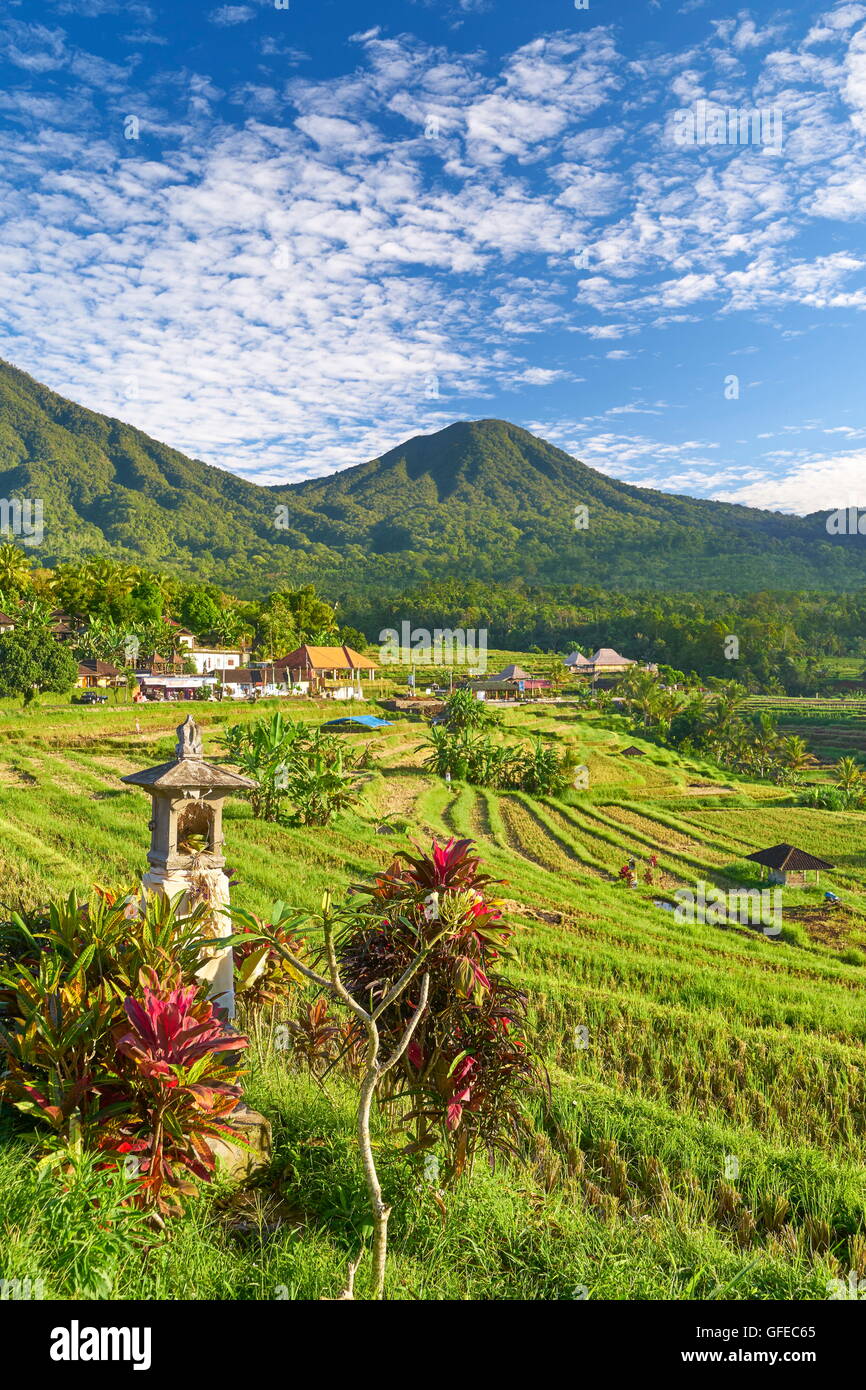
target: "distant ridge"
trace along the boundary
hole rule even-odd
[[[332,597],[406,588],[448,577],[541,585],[585,584],[617,590],[720,590],[734,593],[776,588],[845,590],[866,586],[866,537],[827,535],[824,512],[803,518],[640,488],[609,478],[518,426],[496,419],[461,422],[402,443],[381,457],[323,478],[266,488],[184,455],[128,425],[70,402],[8,363],[0,362],[0,496],[44,499],[45,542],[32,552],[44,564],[108,555],[216,582],[247,595],[262,593],[280,583],[314,582]],[[575,529],[576,507],[586,507],[586,529]],[[284,508],[281,530],[275,524],[276,506]]]

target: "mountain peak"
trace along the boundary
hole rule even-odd
[[[746,591],[775,588],[853,589],[866,584],[866,545],[860,536],[828,537],[821,517],[799,518],[642,489],[605,476],[521,427],[503,419],[458,420],[430,434],[419,434],[374,459],[323,478],[273,488],[260,486],[184,455],[121,422],[67,401],[10,364],[0,363],[0,496],[43,499],[45,538],[31,556],[42,565],[103,555],[216,582],[250,596],[281,584],[316,583],[329,597],[391,593],[430,581],[473,580],[543,585],[591,584],[622,592],[629,589]],[[588,524],[575,527],[578,508]]]

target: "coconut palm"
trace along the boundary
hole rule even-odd
[[[10,543],[2,543],[0,547],[0,592],[10,600],[27,590],[30,586],[31,560],[24,550]]]
[[[862,805],[866,791],[866,785],[862,771],[853,757],[848,756],[840,759],[836,765],[837,780],[836,786],[843,800],[845,809],[853,809]]]
[[[785,772],[791,781],[799,781],[803,773],[817,765],[817,759],[809,750],[803,738],[797,735],[791,735],[780,739],[780,761]]]

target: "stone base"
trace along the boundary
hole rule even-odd
[[[209,1139],[207,1143],[217,1162],[217,1169],[220,1176],[238,1182],[246,1181],[269,1164],[272,1151],[272,1131],[270,1121],[241,1101],[227,1118],[227,1123],[237,1131],[239,1142],[235,1143],[230,1136]]]

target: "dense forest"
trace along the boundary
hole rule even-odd
[[[346,618],[375,641],[380,630],[406,618],[419,627],[447,626],[488,630],[488,647],[568,653],[577,648],[587,653],[601,645],[612,646],[634,659],[668,665],[689,674],[737,680],[755,690],[785,689],[789,693],[812,693],[829,683],[824,659],[837,656],[863,657],[866,667],[866,587],[854,593],[788,592],[673,594],[623,594],[590,587],[545,587],[452,581],[381,599],[346,604]]]

